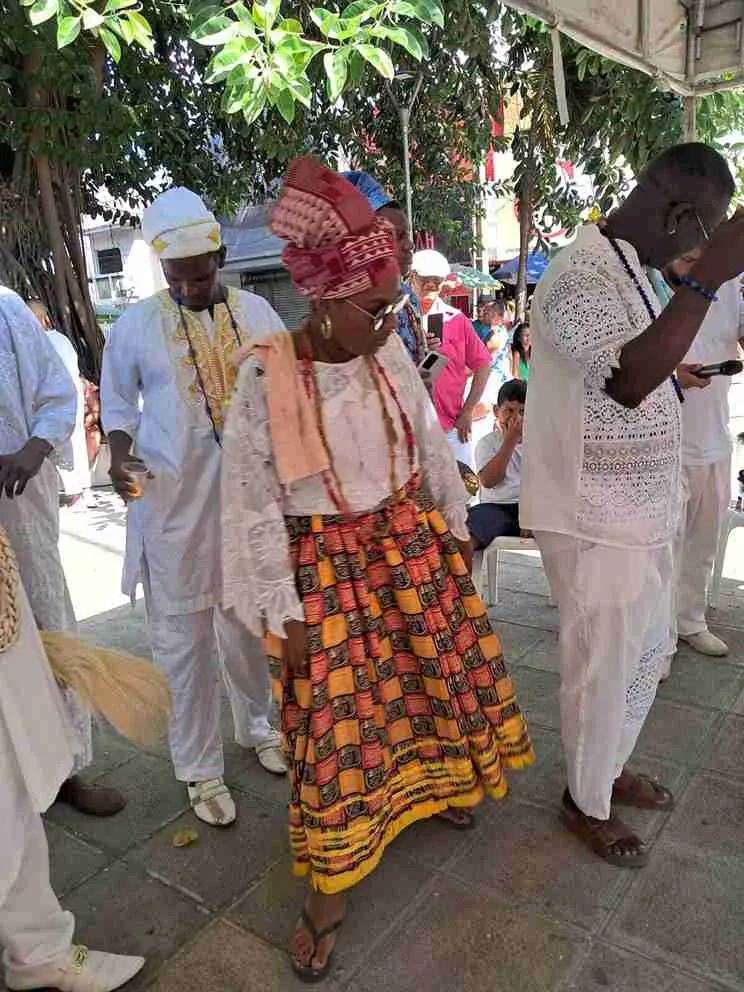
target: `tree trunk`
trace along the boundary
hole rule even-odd
[[[517,321],[524,321],[527,309],[527,267],[530,241],[532,229],[535,169],[534,152],[534,132],[531,128],[528,144],[528,152],[523,171],[519,194],[519,212],[520,234],[519,264],[517,273],[515,315]]]
[[[98,380],[103,341],[91,301],[80,231],[80,218],[76,206],[80,201],[79,174],[51,160],[43,145],[45,130],[41,116],[32,131],[31,155],[37,180],[42,223],[41,240],[47,243],[41,246],[41,258],[50,253],[53,266],[54,305],[51,309],[60,327],[74,343],[80,357],[82,370],[86,377]],[[50,95],[39,82],[40,54],[37,49],[26,56],[25,67],[28,78],[28,105],[40,115],[52,109]],[[103,72],[103,62],[97,51],[92,60],[97,79]]]

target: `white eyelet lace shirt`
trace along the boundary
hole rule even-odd
[[[538,285],[531,311],[533,350],[526,412],[520,521],[525,528],[559,533],[602,544],[632,548],[661,547],[673,538],[681,510],[681,405],[669,379],[633,410],[623,407],[608,395],[604,387],[614,367],[619,367],[621,348],[648,327],[650,319],[641,295],[610,244],[593,225],[580,230],[575,241],[557,256]],[[658,303],[633,248],[625,242],[618,243],[655,309]]]
[[[284,516],[334,515],[338,512],[321,476],[313,476],[286,487],[280,484],[275,472],[261,365],[253,356],[244,362],[232,397],[223,440],[222,518],[224,607],[233,607],[244,624],[258,636],[266,629],[283,636],[285,620],[304,619],[290,559]],[[375,509],[391,496],[389,450],[379,398],[365,360],[359,357],[341,365],[315,363],[315,375],[322,400],[323,428],[334,468],[350,510],[357,515]],[[466,515],[468,496],[427,391],[398,336],[393,334],[377,355],[412,425],[416,444],[416,469],[420,469],[426,487],[455,537],[467,541]],[[384,398],[396,429],[395,468],[398,486],[407,483],[410,471],[404,431],[397,405],[383,383]]]

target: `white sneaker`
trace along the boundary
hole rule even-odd
[[[288,770],[288,763],[281,745],[281,737],[278,732],[272,731],[270,735],[260,744],[255,748],[258,761],[265,770],[276,775],[284,775]]]
[[[210,780],[189,784],[187,788],[192,809],[197,818],[211,826],[227,827],[236,820],[236,808],[230,792],[221,777]]]
[[[679,640],[688,644],[697,652],[704,655],[714,657],[723,657],[727,655],[729,650],[728,645],[721,639],[709,631],[706,630],[690,635],[679,635]]]
[[[143,968],[145,961],[143,957],[117,955],[91,950],[78,945],[72,947],[67,957],[60,962],[40,966],[32,969],[24,967],[21,974],[16,974],[12,964],[6,968],[5,982],[9,990],[53,989],[62,992],[110,992],[126,984]]]

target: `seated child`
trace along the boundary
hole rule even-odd
[[[475,459],[480,485],[480,502],[468,511],[468,526],[475,548],[486,548],[496,536],[520,536],[519,510],[522,429],[527,383],[521,380],[515,379],[506,382],[499,390],[497,403],[494,408],[495,420],[493,432],[481,439],[476,448]]]

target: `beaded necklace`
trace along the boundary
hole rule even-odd
[[[385,399],[383,383],[395,404],[403,426],[409,465],[409,478],[415,473],[415,437],[411,423],[386,372],[376,356],[365,356],[365,362],[376,391],[387,438],[391,493],[395,496],[401,489],[396,478],[395,465],[395,453],[398,440],[396,428]],[[299,337],[301,376],[305,391],[314,404],[320,437],[328,458],[330,469],[323,472],[323,479],[327,494],[340,514],[350,520],[354,516],[348,504],[341,481],[335,470],[324,424],[323,408],[312,351],[312,345],[308,334],[305,330]]]
[[[179,297],[175,301],[178,308],[181,325],[186,339],[190,359],[194,368],[198,385],[202,395],[214,438],[217,445],[222,449],[222,442],[214,414],[209,401],[204,381],[198,362],[196,352],[190,334],[184,311],[183,304]],[[232,328],[238,347],[243,347],[239,327],[229,304],[227,292],[225,292],[224,304],[227,310]]]
[[[657,317],[656,313],[643,286],[624,253],[620,245],[613,237],[606,233],[600,228],[601,232],[605,236],[615,252],[628,275],[631,279],[639,293],[642,299],[652,323],[656,321]],[[685,398],[676,376],[673,372],[670,377],[676,394],[680,403],[684,403]]]

